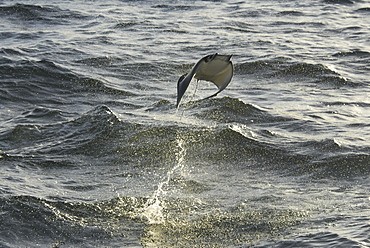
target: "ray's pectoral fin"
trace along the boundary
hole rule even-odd
[[[197,62],[189,73],[181,76],[178,81],[177,88],[177,103],[176,107],[177,109],[179,105],[182,97],[187,89],[196,72],[197,72],[198,67],[200,66],[204,59],[204,58]]]
[[[215,93],[209,96],[202,99],[203,100],[205,100],[216,96],[223,90],[220,90]]]
[[[234,70],[232,62],[230,61],[228,65],[224,70],[217,74],[209,80],[217,86],[219,90],[214,94],[203,99],[208,99],[216,96],[228,86],[233,76],[233,70]]]
[[[180,77],[178,81],[177,88],[177,103],[176,108],[179,106],[181,99],[189,85],[194,75],[194,73],[188,73],[190,74],[185,74]]]

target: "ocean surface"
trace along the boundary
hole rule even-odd
[[[315,247],[370,247],[370,2],[363,0],[338,0],[166,1],[142,0],[120,1],[66,1],[56,0],[22,1],[0,0],[0,247]],[[229,86],[215,98],[201,100],[217,91],[216,86],[208,82],[192,82],[180,107],[176,110],[177,78],[189,71],[200,58],[212,53],[233,54],[234,76]]]

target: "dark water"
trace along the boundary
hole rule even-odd
[[[366,1],[345,0],[289,1],[104,1],[25,1],[21,3],[0,0],[0,225],[0,247],[370,247],[370,109],[370,29],[369,22],[370,4]],[[195,94],[195,82],[177,113],[175,108],[177,79],[200,58],[214,52],[234,55],[235,75],[229,87],[216,98],[200,101],[204,97],[216,92],[216,86],[202,81]]]

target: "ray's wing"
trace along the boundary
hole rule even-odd
[[[207,63],[201,68],[199,72],[196,73],[195,78],[212,82],[217,86],[219,90],[214,94],[203,99],[207,99],[215,96],[225,89],[228,85],[232,79],[234,70],[233,65],[231,59],[232,55],[217,55],[211,62]]]
[[[234,70],[232,62],[230,60],[230,62],[224,70],[218,73],[215,77],[211,82],[212,82],[217,86],[219,90],[222,90],[226,88],[230,82],[233,76],[233,72]]]
[[[186,74],[182,75],[178,81],[177,88],[177,103],[176,108],[179,106],[181,99],[189,85],[194,76],[197,71],[198,68],[205,58],[200,59],[197,63],[188,74]]]

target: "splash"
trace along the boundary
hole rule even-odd
[[[166,194],[166,188],[169,184],[171,179],[176,171],[182,171],[184,164],[184,160],[186,153],[186,151],[183,145],[184,141],[181,137],[177,137],[177,145],[178,151],[176,154],[176,162],[175,166],[168,171],[165,180],[159,183],[157,189],[154,193],[152,197],[146,202],[143,212],[140,214],[148,220],[150,224],[165,224],[165,217],[163,211],[165,208],[165,204],[162,199]]]

